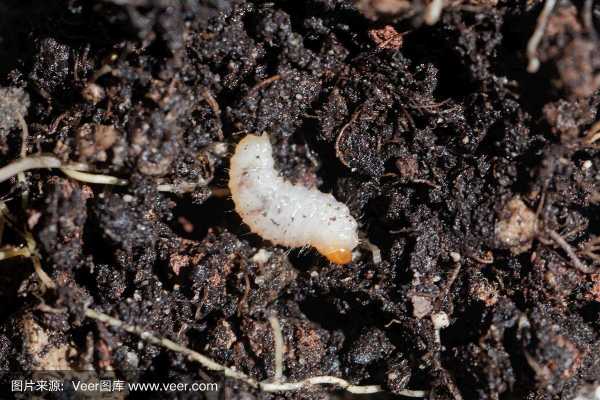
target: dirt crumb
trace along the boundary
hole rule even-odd
[[[509,248],[514,254],[518,254],[528,250],[531,246],[531,242],[536,233],[537,225],[536,217],[534,212],[528,208],[526,204],[519,198],[513,198],[503,208],[496,223],[495,233],[497,239],[501,245]]]
[[[0,150],[3,152],[7,152],[8,136],[13,129],[17,128],[21,129],[20,118],[24,119],[27,115],[30,104],[30,99],[28,94],[24,89],[16,87],[0,87]]]

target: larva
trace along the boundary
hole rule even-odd
[[[337,264],[346,264],[352,261],[352,251],[358,244],[357,222],[351,215],[347,206],[339,202],[331,195],[299,185],[294,185],[282,178],[275,169],[270,141],[266,133],[261,136],[248,134],[237,146],[230,162],[229,187],[237,212],[254,233],[276,244],[292,247],[312,246],[331,261]]]

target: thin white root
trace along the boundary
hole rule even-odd
[[[38,277],[44,286],[51,289],[56,289],[56,285],[54,282],[43,269],[42,267],[40,258],[36,255],[32,255],[31,260],[35,271]]]
[[[186,355],[192,360],[197,362],[209,370],[222,372],[227,377],[240,380],[255,388],[259,386],[258,382],[243,373],[219,364],[215,361],[197,352],[168,339],[159,337],[136,326],[127,324],[120,320],[89,308],[85,308],[85,315],[90,318],[103,322],[111,326],[136,335],[146,342]]]
[[[120,186],[127,185],[128,181],[112,176],[100,174],[95,174],[83,172],[72,169],[66,167],[62,167],[61,170],[64,174],[73,179],[83,182],[97,184],[112,185],[116,185]]]
[[[5,166],[0,169],[0,182],[3,182],[13,177],[13,176],[22,174],[23,172],[35,169],[49,169],[58,168],[66,175],[71,178],[82,182],[99,184],[114,185],[126,185],[127,181],[112,176],[99,174],[93,174],[79,171],[71,166],[63,166],[62,162],[57,157],[46,155],[32,156],[22,158]]]
[[[22,256],[26,258],[30,258],[37,276],[44,287],[53,289],[57,287],[53,281],[42,268],[40,259],[37,250],[37,245],[33,236],[30,231],[19,229],[12,217],[6,205],[3,201],[0,201],[0,220],[7,225],[26,241],[26,246],[17,248],[8,246],[4,247],[0,252],[0,261],[3,260],[14,257]]]
[[[23,232],[23,237],[25,240],[27,248],[30,254],[30,258],[34,267],[36,273],[41,282],[46,288],[55,289],[56,285],[50,277],[44,270],[41,264],[41,260],[37,248],[37,244],[33,235],[28,229]]]
[[[5,167],[0,168],[0,182],[3,182],[20,173],[23,172],[34,169],[53,168],[57,168],[61,167],[61,161],[55,157],[51,156],[32,156],[30,157],[22,158],[5,166]]]
[[[120,320],[89,308],[85,308],[85,315],[89,318],[103,322],[115,328],[120,329],[133,334],[139,337],[146,342],[186,355],[192,360],[197,362],[209,370],[222,372],[227,377],[244,382],[252,387],[268,392],[296,391],[311,386],[328,384],[337,386],[351,393],[364,394],[381,392],[384,390],[378,385],[366,385],[364,386],[354,385],[341,378],[330,376],[321,376],[309,378],[298,382],[277,383],[267,382],[263,381],[259,382],[243,373],[231,368],[222,365],[208,357],[168,339],[159,337],[138,327],[127,324]],[[409,397],[425,397],[427,392],[419,390],[404,390],[399,394]]]
[[[273,315],[268,318],[272,331],[274,340],[275,354],[275,374],[273,378],[275,382],[281,382],[283,377],[283,367],[284,345],[284,341],[280,324],[277,318]]]
[[[266,392],[291,391],[296,391],[308,386],[329,384],[338,386],[343,389],[351,393],[360,394],[368,394],[380,392],[384,390],[378,385],[356,386],[341,378],[330,376],[319,376],[317,377],[308,378],[298,382],[280,383],[271,383],[261,382],[261,389]]]
[[[18,248],[8,246],[1,249],[0,250],[0,261],[16,257],[30,257],[31,255],[28,249],[24,247]]]
[[[540,66],[540,62],[537,56],[537,49],[543,37],[550,16],[556,4],[557,0],[546,0],[543,8],[538,18],[535,30],[527,44],[527,56],[529,61],[527,69],[528,73],[533,73],[537,72]]]
[[[55,289],[56,285],[54,282],[42,268],[40,258],[35,254],[31,251],[29,247],[23,247],[19,248],[11,247],[6,247],[0,250],[0,262],[11,258],[18,257],[30,258],[34,268],[34,270],[38,277],[40,281],[46,288]]]

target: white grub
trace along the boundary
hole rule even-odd
[[[293,185],[282,178],[275,169],[271,144],[267,135],[258,136],[249,134],[237,146],[230,163],[229,188],[238,213],[253,232],[276,244],[292,247],[312,246],[331,261],[337,264],[346,264],[352,261],[352,251],[358,244],[357,223],[351,215],[347,206],[339,202],[331,195],[299,185]]]

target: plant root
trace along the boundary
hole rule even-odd
[[[127,181],[112,176],[99,174],[94,174],[80,171],[81,168],[74,168],[68,165],[63,165],[59,159],[50,155],[40,155],[34,156],[24,157],[5,166],[0,169],[0,182],[6,181],[14,176],[18,176],[27,171],[35,169],[60,169],[66,175],[71,178],[82,182],[89,183],[111,185],[126,185]]]
[[[538,71],[540,66],[540,62],[537,53],[537,49],[544,35],[548,20],[556,4],[557,0],[546,0],[542,10],[538,18],[535,30],[528,42],[527,47],[527,55],[529,62],[526,70],[530,73],[534,73]]]
[[[312,386],[327,385],[334,385],[351,393],[358,394],[365,394],[383,392],[382,386],[376,385],[354,385],[342,378],[331,376],[320,376],[308,378],[297,382],[274,382],[258,381],[239,371],[223,365],[204,355],[168,339],[157,336],[136,326],[128,324],[116,318],[87,307],[84,312],[86,317],[105,323],[114,328],[123,330],[137,336],[144,341],[188,356],[190,360],[197,362],[208,370],[222,372],[226,377],[238,380],[245,383],[254,388],[267,392],[276,392],[295,391]],[[405,389],[400,394],[404,396],[421,398],[427,395],[426,391]]]

